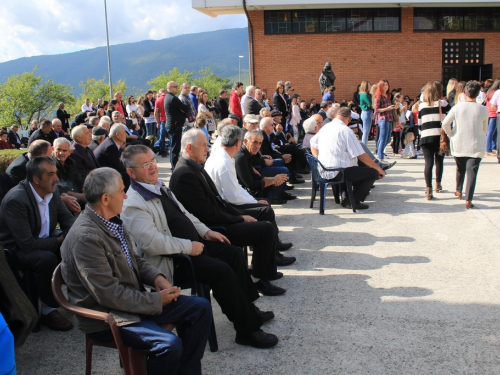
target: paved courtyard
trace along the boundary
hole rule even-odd
[[[446,157],[442,193],[429,202],[424,198],[423,159],[399,161],[377,185],[368,198],[369,210],[354,213],[335,204],[330,190],[324,216],[319,215],[319,201],[310,209],[310,180],[292,190],[299,198],[275,209],[282,239],[295,244],[286,254],[298,257],[294,265],[280,269],[286,276],[274,283],[287,289],[287,294],[277,297],[262,297],[257,303],[262,310],[274,310],[277,317],[262,328],[280,337],[278,346],[267,351],[236,345],[234,330],[214,301],[214,313],[219,345],[218,353],[206,352],[202,363],[205,374],[500,374],[500,254],[498,248],[500,233],[500,166],[493,157],[484,159],[480,168],[473,209],[466,211],[463,203],[453,196],[455,185],[455,163],[451,157]],[[31,335],[26,344],[17,351],[18,374],[83,374],[85,365],[84,334],[77,329],[65,333],[53,332],[44,327],[41,332]],[[109,375],[121,374],[116,350],[95,347],[93,373]],[[161,178],[168,181],[170,167],[160,158]]]

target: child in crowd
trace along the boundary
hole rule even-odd
[[[206,128],[206,123],[207,123],[206,119],[205,114],[201,113],[198,113],[198,114],[195,121],[195,127],[202,131],[206,136],[207,140],[207,145],[209,148],[211,147],[210,142],[210,137],[208,132]]]
[[[415,136],[413,132],[406,132],[404,142],[406,145],[402,155],[403,158],[411,159],[415,159],[417,158],[414,145]]]

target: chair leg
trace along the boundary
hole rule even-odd
[[[318,185],[313,179],[312,181],[312,188],[311,195],[310,208],[313,208],[313,204],[316,196],[317,185]]]
[[[332,189],[335,201],[336,204],[340,204],[340,193],[339,184],[334,184],[333,186],[332,184]]]
[[[86,342],[86,372],[85,370],[86,375],[91,375],[92,363],[92,352],[93,346],[88,336],[87,335],[85,336]]]
[[[211,353],[212,352],[217,352],[218,350],[218,344],[215,326],[215,322],[212,316],[212,323],[209,334],[208,341]],[[201,284],[204,286],[200,287],[200,288],[202,292],[202,297],[206,298],[207,300],[211,302],[210,292],[210,288],[208,284]]]
[[[354,198],[352,187],[352,182],[350,181],[346,181],[346,185],[347,191],[352,208],[353,212],[356,212],[356,210]]]
[[[326,189],[327,185],[323,183],[320,183],[320,215],[324,215],[324,210],[326,198]]]

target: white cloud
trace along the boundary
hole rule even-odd
[[[25,0],[19,3],[4,0],[0,6],[0,24],[2,28],[0,32],[0,62],[27,56],[46,54],[58,54],[102,46],[106,43],[103,0],[88,0],[84,2],[77,2],[73,0]],[[183,34],[230,28],[245,27],[247,23],[244,15],[221,16],[212,18],[192,9],[190,0],[158,0],[151,2],[140,0],[129,0],[125,2],[117,0],[108,0],[107,4],[110,44],[117,44],[141,41],[147,39],[161,39]]]

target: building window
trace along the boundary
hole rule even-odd
[[[421,31],[486,31],[500,30],[500,8],[414,8],[414,31]]]
[[[265,30],[266,34],[282,34],[291,33],[292,28],[291,17],[291,13],[287,11],[269,11],[265,13]]]
[[[265,34],[283,34],[322,33],[345,32],[381,32],[400,31],[400,24],[401,12],[400,8],[394,8],[390,9],[354,9],[350,10],[344,9],[304,10],[282,11],[264,11],[265,23]]]

